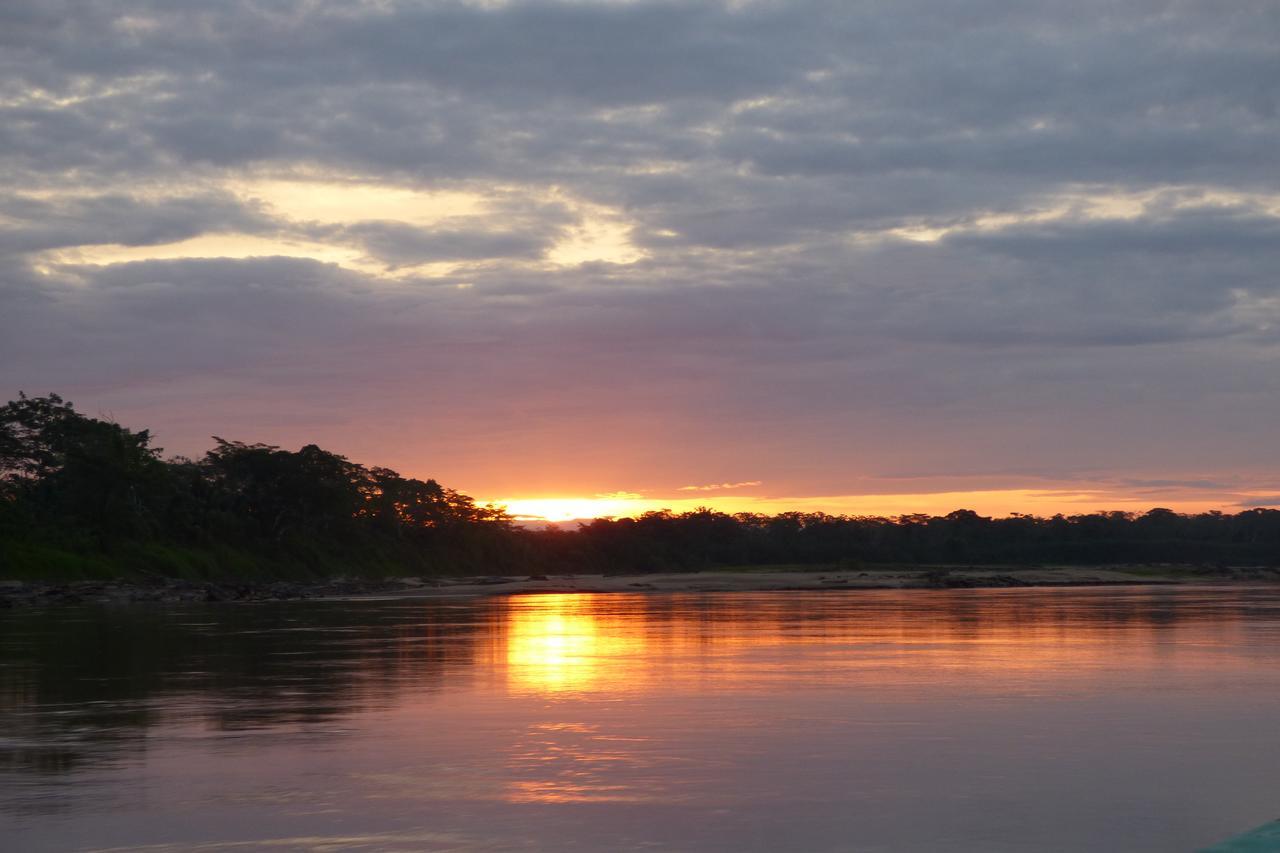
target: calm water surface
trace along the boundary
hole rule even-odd
[[[131,849],[271,850],[1146,851],[1192,850],[1280,816],[1280,590],[1238,587],[632,595],[553,595],[479,599],[90,608],[0,615],[0,848],[13,851]]]

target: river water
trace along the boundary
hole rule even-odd
[[[0,848],[14,851],[132,849],[159,850],[720,851],[1171,851],[1196,849],[1280,816],[1280,589],[1241,587],[541,595],[455,599],[80,608],[0,614]]]

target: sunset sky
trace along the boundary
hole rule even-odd
[[[165,452],[201,455],[216,436],[295,447],[307,443],[442,483],[527,516],[562,518],[708,505],[732,511],[797,509],[879,515],[972,508],[984,513],[1280,507],[1280,3],[1258,2],[804,2],[416,2],[336,0],[188,2],[10,0],[0,5],[0,392],[62,393],[83,411],[154,431]]]

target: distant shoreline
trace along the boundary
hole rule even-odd
[[[1201,575],[1191,568],[1145,569],[1135,570],[1100,567],[1018,568],[972,568],[942,569],[933,567],[849,570],[772,570],[763,566],[759,569],[711,570],[694,572],[615,575],[555,575],[526,578],[463,578],[438,580],[431,585],[417,586],[411,581],[402,582],[401,589],[384,591],[379,597],[433,597],[458,595],[614,593],[625,592],[737,592],[908,589],[1029,588],[1114,586],[1123,585],[1174,585],[1245,582],[1280,583],[1280,572],[1268,569],[1247,569]]]
[[[198,581],[158,578],[146,581],[0,582],[0,609],[90,604],[196,603],[310,600],[404,599],[504,595],[604,593],[678,593],[908,589],[920,590],[1078,587],[1244,583],[1280,583],[1280,569],[1248,567],[1209,570],[1180,566],[1066,567],[908,567],[851,569],[764,566],[692,572],[613,575],[581,574],[288,581]]]

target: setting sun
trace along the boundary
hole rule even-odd
[[[652,501],[629,497],[606,496],[590,498],[538,498],[498,500],[496,504],[505,506],[508,513],[517,519],[554,522],[606,517],[633,516],[652,509],[659,509],[666,504],[660,501]]]

